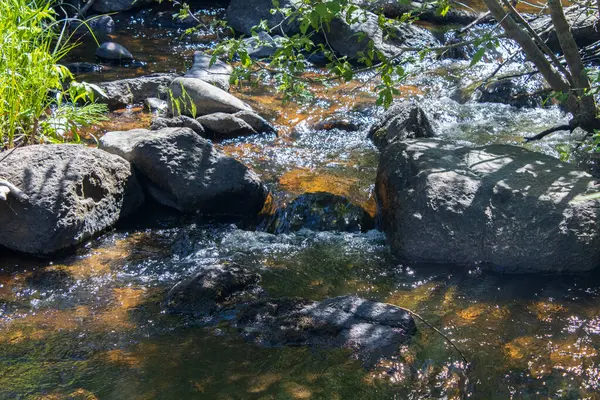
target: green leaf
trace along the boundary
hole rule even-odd
[[[470,66],[472,66],[478,63],[483,57],[484,56],[487,49],[484,47],[482,47],[477,50],[477,51],[473,56],[472,60],[471,61]]]

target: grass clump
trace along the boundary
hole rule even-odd
[[[53,8],[54,0],[1,0],[0,5],[0,149],[22,145],[39,143],[78,142],[77,127],[94,124],[104,119],[106,106],[94,103],[94,90],[103,95],[97,86],[77,82],[67,68],[59,64],[60,60],[77,45],[67,33],[67,21],[61,21]]]

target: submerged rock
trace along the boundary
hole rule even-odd
[[[159,130],[165,128],[188,128],[192,130],[200,136],[205,137],[206,135],[205,129],[203,127],[199,122],[192,118],[187,116],[182,115],[177,117],[170,118],[166,118],[160,117],[153,120],[150,126],[150,130]]]
[[[140,104],[150,97],[158,97],[162,88],[166,88],[176,77],[176,75],[170,74],[152,74],[152,75],[135,78],[125,79],[101,83],[97,85],[106,93],[107,97],[97,96],[97,101],[106,104],[112,109],[122,108],[132,104]]]
[[[345,197],[323,192],[302,194],[285,207],[277,210],[266,225],[266,231],[277,234],[293,232],[302,229],[307,229],[318,231],[364,232],[374,228],[374,219],[361,207],[353,204]]]
[[[7,201],[0,201],[0,244],[11,249],[33,254],[47,254],[79,244],[116,223],[119,218],[132,212],[143,203],[143,194],[129,162],[122,158],[97,149],[74,145],[33,145],[14,150],[0,165],[0,177],[9,181],[23,191],[29,198],[22,203],[10,195]]]
[[[375,123],[371,128],[368,135],[381,152],[389,144],[409,138],[425,138],[434,137],[435,133],[425,111],[417,105],[406,102],[400,102],[392,105]]]
[[[218,60],[212,65],[210,65],[212,57],[197,50],[194,54],[194,59],[192,67],[184,76],[186,78],[197,78],[209,83],[223,90],[228,91],[230,87],[229,80],[233,70],[231,66],[219,60]]]
[[[67,67],[71,73],[75,74],[79,74],[97,72],[102,72],[106,69],[103,65],[85,62],[75,62],[71,63],[68,63],[64,65]]]
[[[408,140],[392,143],[382,153],[376,183],[376,192],[384,229],[393,250],[400,257],[415,261],[472,265],[480,263],[504,272],[574,272],[590,270],[598,266],[600,259],[600,204],[593,200],[572,202],[577,195],[600,191],[600,185],[590,175],[554,158],[509,145],[493,145],[477,148],[466,148],[434,139]]]
[[[157,202],[183,212],[209,214],[239,215],[246,216],[255,215],[262,209],[268,193],[256,174],[241,163],[213,148],[211,142],[203,138],[188,128],[166,128],[155,131],[142,129],[107,133],[100,140],[100,147],[107,151],[121,156],[130,161],[140,173],[150,194]]]
[[[437,4],[421,1],[404,1],[382,0],[353,0],[353,3],[369,11],[376,13],[382,12],[387,18],[401,18],[404,14],[413,12],[417,15],[419,20],[430,22],[437,24],[461,24],[466,25],[478,19],[483,13],[458,7],[455,5],[449,9],[445,15],[441,15],[438,10]]]
[[[118,43],[110,42],[105,42],[100,45],[97,49],[95,53],[97,57],[107,60],[120,61],[129,61],[134,59],[133,55],[124,47]]]
[[[259,274],[251,272],[245,268],[235,265],[215,265],[201,268],[195,275],[188,279],[180,282],[170,290],[164,304],[168,311],[173,313],[186,314],[202,317],[207,317],[216,312],[220,307],[233,302],[258,289],[258,285],[261,279]]]
[[[405,311],[391,305],[371,301],[354,296],[343,296],[316,302],[292,299],[281,299],[267,300],[251,303],[243,308],[236,322],[244,337],[262,346],[294,346],[339,347],[351,349],[357,357],[367,364],[373,364],[382,357],[389,357],[397,353],[399,346],[408,342],[417,329],[411,316]]]
[[[232,95],[200,79],[182,77],[184,78],[176,78],[170,85],[171,92],[175,101],[170,104],[172,114],[176,116],[181,114],[191,116],[200,116],[219,112],[230,113],[235,113],[241,111],[252,111],[251,107]]]

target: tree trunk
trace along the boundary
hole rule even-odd
[[[567,106],[574,116],[574,120],[572,125],[581,127],[587,130],[592,130],[600,127],[597,118],[597,110],[595,101],[593,96],[586,93],[590,88],[590,82],[577,46],[564,13],[563,7],[560,0],[548,0],[548,6],[555,31],[565,59],[570,70],[573,81],[572,89],[570,92]]]

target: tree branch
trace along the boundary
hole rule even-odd
[[[6,201],[9,193],[13,195],[20,203],[24,202],[28,200],[29,196],[19,189],[9,181],[0,178],[0,200]]]
[[[546,130],[534,136],[525,138],[525,142],[529,142],[539,140],[555,132],[568,130],[568,131],[572,132],[573,128],[568,124],[564,124],[566,125],[560,125]]]

